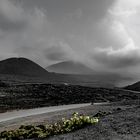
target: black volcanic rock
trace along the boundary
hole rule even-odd
[[[0,87],[8,87],[9,85],[0,80]]]
[[[49,72],[61,73],[66,74],[92,74],[96,72],[90,68],[79,62],[67,61],[63,61],[65,62],[61,62],[56,64],[50,65],[50,66],[46,68]]]
[[[11,58],[1,61],[0,62],[0,74],[14,75],[29,76],[33,77],[37,76],[38,77],[47,75],[48,73],[45,69],[40,66],[32,61],[25,58]]]

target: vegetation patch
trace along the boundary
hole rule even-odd
[[[24,139],[41,138],[46,138],[50,136],[61,134],[68,133],[78,129],[86,127],[86,126],[98,123],[98,118],[94,117],[92,117],[84,115],[80,115],[77,113],[73,113],[72,117],[69,119],[61,118],[63,119],[59,122],[52,124],[40,125],[36,126],[30,125],[23,126],[25,125],[20,126],[20,128],[16,130],[4,131],[0,133],[0,139],[3,140],[20,140]]]
[[[100,88],[86,87],[75,85],[52,84],[29,84],[13,85],[5,86],[1,83],[0,90],[0,112],[5,112],[10,110],[25,109],[42,107],[53,106],[71,104],[87,103],[110,102],[121,102],[130,103],[130,101],[140,99],[140,94],[121,89],[114,88],[110,89],[104,88]]]

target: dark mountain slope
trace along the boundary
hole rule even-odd
[[[69,68],[71,67],[67,68],[68,69],[70,73],[72,69],[73,71],[71,72],[75,74],[67,74],[51,73],[47,71],[43,68],[37,64],[25,58],[9,58],[0,62],[0,80],[5,83],[12,84],[22,84],[45,83],[65,84],[66,83],[73,85],[79,85],[97,87],[113,87],[120,82],[120,81],[126,79],[116,74],[96,72],[91,70],[90,68],[87,68],[81,64],[71,64],[76,67]],[[62,69],[66,70],[66,67],[62,68]],[[93,74],[88,74],[91,72]],[[80,74],[83,73],[85,74]],[[78,69],[79,67],[79,71]]]
[[[47,71],[37,64],[33,62],[32,61],[25,58],[11,58],[1,61],[0,62],[0,74],[15,75],[28,76],[35,77],[47,75],[48,73]]]
[[[126,86],[125,89],[137,91],[140,91],[140,81],[138,82],[137,82],[131,85]]]

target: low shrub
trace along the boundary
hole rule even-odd
[[[72,117],[69,119],[61,118],[63,119],[59,122],[53,124],[41,125],[36,126],[30,125],[23,126],[25,125],[20,126],[20,128],[16,130],[6,131],[1,132],[0,135],[0,139],[3,140],[19,140],[23,139],[38,138],[44,138],[55,135],[62,134],[74,131],[75,130],[82,128],[86,126],[98,123],[98,118],[94,117],[92,117],[84,115],[80,115],[77,113],[73,113]]]

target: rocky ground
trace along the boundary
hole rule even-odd
[[[98,124],[94,126],[90,126],[86,128],[79,130],[75,132],[63,135],[57,136],[52,137],[47,140],[140,140],[140,106],[136,106],[138,107],[132,107],[118,111],[117,111],[110,115],[103,117]]]
[[[100,120],[98,124],[81,129],[74,132],[62,135],[55,136],[48,138],[44,139],[47,140],[139,140],[140,138],[140,107],[139,102],[135,103],[129,102],[131,104],[124,104],[116,103],[108,105],[91,105],[86,107],[64,111],[62,111],[51,113],[28,117],[0,124],[0,131],[18,128],[20,125],[25,124],[29,125],[30,124],[38,125],[39,124],[53,123],[59,121],[62,117],[68,118],[72,116],[70,115],[74,112],[79,112],[80,114],[84,114],[92,116],[96,115],[99,111],[104,112],[110,112],[111,114],[100,118]]]
[[[31,124],[37,125],[40,124],[53,123],[58,121],[64,117],[69,118],[74,112],[78,112],[82,114],[93,116],[100,111],[107,112],[111,112],[111,114],[100,118],[100,120],[98,124],[94,126],[90,126],[86,128],[67,134],[46,138],[49,140],[139,140],[140,138],[140,93],[116,88],[112,89],[106,88],[95,88],[79,86],[65,85],[40,84],[39,84],[28,84],[30,85],[7,86],[8,87],[0,86],[0,111],[2,112],[11,110],[16,109],[22,109],[39,107],[66,104],[80,103],[95,102],[105,102],[107,101],[111,103],[110,105],[93,105],[86,107],[82,108],[56,112],[22,118],[3,123],[0,123],[0,131],[14,129],[18,128],[22,124],[26,125]]]
[[[113,102],[125,100],[131,100],[140,99],[140,94],[136,92],[129,91],[121,89],[113,88],[97,88],[87,87],[72,85],[65,85],[61,84],[57,85],[51,84],[24,84],[23,85],[11,86],[0,86],[0,112],[2,112],[15,109],[25,109],[32,108],[49,106],[67,104],[87,103],[92,102],[107,102],[105,101]]]

